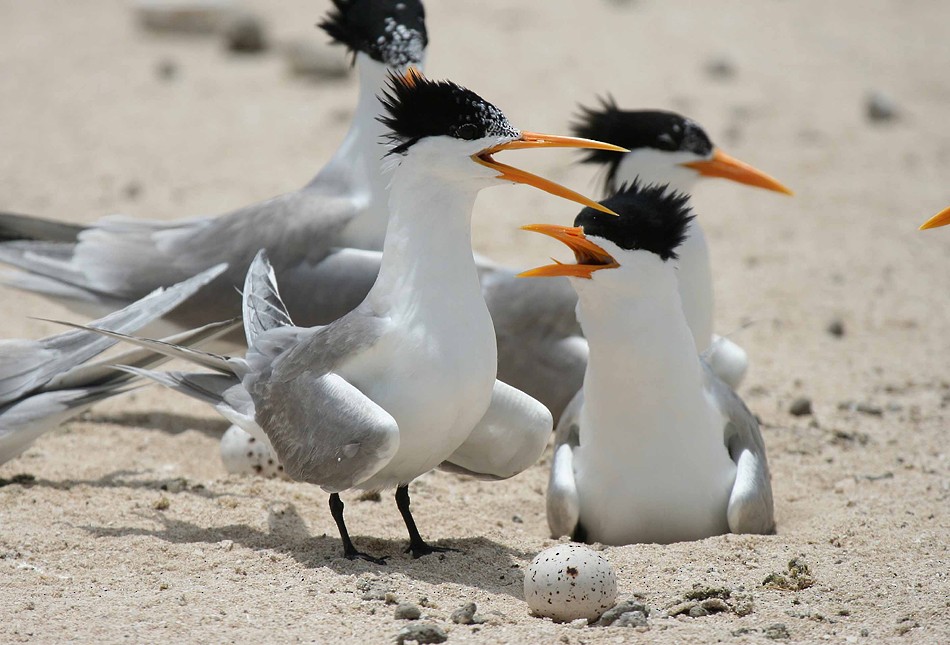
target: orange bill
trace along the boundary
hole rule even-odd
[[[763,172],[723,152],[717,148],[711,159],[693,162],[686,162],[681,165],[696,170],[702,176],[722,178],[757,187],[793,196],[793,192],[775,179]]]
[[[614,258],[602,248],[587,239],[581,227],[570,227],[546,224],[523,225],[523,230],[541,233],[557,239],[569,247],[575,254],[576,264],[563,263],[553,258],[554,264],[531,269],[518,274],[518,277],[557,277],[564,276],[590,279],[593,272],[602,269],[615,268],[620,266]]]
[[[525,132],[517,139],[494,146],[472,156],[473,161],[499,172],[498,178],[517,183],[527,184],[549,193],[609,214],[617,214],[593,200],[551,181],[528,172],[496,161],[492,158],[493,154],[500,151],[533,148],[583,148],[627,152],[625,148],[588,139]]]
[[[924,230],[939,227],[950,224],[950,207],[948,207],[931,218],[919,227],[919,230]]]

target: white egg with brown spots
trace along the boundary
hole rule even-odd
[[[269,443],[258,439],[236,426],[231,426],[222,437],[220,447],[221,458],[227,472],[235,474],[259,476],[267,478],[279,478],[288,479],[275,453]]]
[[[606,558],[584,545],[571,543],[558,545],[545,550],[536,556],[527,570],[524,583],[524,595],[532,614],[542,617],[548,617],[559,622],[568,622],[582,618],[593,621],[616,603],[616,578],[612,566]]]

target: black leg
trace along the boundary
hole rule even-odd
[[[337,525],[340,534],[344,549],[344,557],[351,560],[358,558],[381,565],[386,565],[385,558],[377,558],[356,550],[348,534],[343,515],[344,505],[338,493],[330,494],[329,501],[329,506],[333,517]]]
[[[418,558],[436,552],[442,552],[459,551],[448,547],[437,547],[431,546],[424,541],[419,532],[410,511],[410,501],[408,485],[397,487],[395,496],[395,500],[409,532],[410,543],[405,552],[411,552],[414,558]]]

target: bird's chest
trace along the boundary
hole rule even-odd
[[[497,367],[497,356],[493,325],[483,301],[472,303],[450,303],[424,311],[419,308],[394,314],[390,326],[370,353],[347,367],[344,376],[393,416],[400,427],[400,452],[414,451],[417,455],[432,454],[426,461],[442,460],[458,446],[484,414],[489,404]]]

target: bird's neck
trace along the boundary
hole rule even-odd
[[[359,73],[359,97],[350,128],[340,146],[330,161],[311,181],[307,188],[315,188],[335,184],[343,187],[348,196],[364,205],[359,214],[350,221],[342,232],[339,241],[340,246],[377,250],[382,248],[388,217],[388,180],[381,174],[380,163],[387,151],[384,136],[387,130],[377,119],[382,107],[377,97],[385,87],[388,69],[382,64],[361,53],[357,57]]]
[[[591,284],[579,284],[578,317],[588,341],[590,351],[584,385],[585,399],[582,422],[585,445],[601,444],[609,450],[622,449],[641,450],[648,444],[675,445],[694,441],[703,427],[709,428],[711,409],[704,393],[702,368],[682,308],[674,266],[669,262],[663,263],[655,256],[648,256],[645,263],[623,281],[617,280],[617,288],[629,292],[623,294]]]
[[[480,288],[471,243],[471,218],[478,187],[470,184],[452,184],[425,171],[424,165],[406,160],[394,170],[390,200],[390,214],[379,275],[369,298],[376,311],[391,309],[417,309],[420,305],[433,306],[443,311],[469,301],[472,307],[485,307]]]

